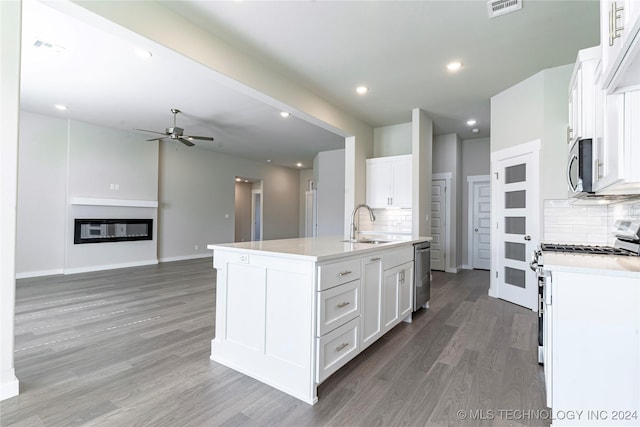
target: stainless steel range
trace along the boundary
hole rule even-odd
[[[640,219],[635,219],[631,220],[622,220],[616,221],[613,234],[617,237],[614,246],[606,246],[571,244],[542,243],[539,249],[534,251],[530,264],[530,268],[536,272],[538,284],[538,363],[543,364],[543,358],[544,354],[543,350],[544,342],[543,338],[544,310],[545,305],[550,303],[546,297],[545,290],[545,285],[550,274],[549,271],[544,269],[544,252],[559,252],[571,254],[583,254],[605,256],[623,256],[627,257],[640,256]]]

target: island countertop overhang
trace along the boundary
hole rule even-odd
[[[247,252],[254,252],[264,255],[271,254],[296,259],[314,261],[328,261],[354,255],[362,255],[367,253],[413,245],[417,243],[431,241],[432,237],[422,237],[406,240],[395,240],[384,243],[359,243],[345,242],[343,237],[338,236],[330,237],[311,237],[243,242],[220,244],[209,244],[207,248],[214,251],[219,250],[242,253]]]

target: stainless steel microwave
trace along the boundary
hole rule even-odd
[[[577,197],[593,193],[593,150],[592,139],[580,139],[575,141],[569,153],[567,169],[567,177],[569,197]]]

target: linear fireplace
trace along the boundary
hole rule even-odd
[[[153,240],[153,219],[95,219],[75,219],[74,236],[74,244],[99,243],[148,240]]]

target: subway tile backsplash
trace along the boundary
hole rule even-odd
[[[640,218],[640,202],[622,203],[607,205],[596,205],[592,206],[578,205],[573,205],[567,200],[544,200],[543,241],[557,243],[605,244],[612,245],[616,238],[611,234],[615,220],[629,218]]]
[[[377,232],[383,234],[411,234],[412,230],[412,209],[374,209],[374,213],[376,218],[374,222],[370,221],[369,214],[366,209],[361,209],[358,215],[359,225],[359,231],[367,233]]]

